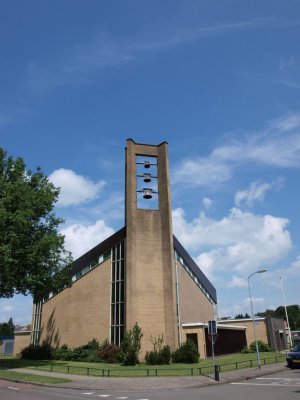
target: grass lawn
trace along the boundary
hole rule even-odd
[[[13,371],[1,370],[0,368],[0,378],[10,378],[8,379],[27,381],[40,383],[55,384],[71,382],[71,380],[67,379],[52,377],[38,375],[23,373],[21,373]]]
[[[176,376],[204,374],[210,374],[212,371],[212,359],[202,360],[197,364],[177,364],[153,366],[142,364],[132,367],[123,366],[119,364],[99,363],[86,362],[62,361],[23,360],[18,358],[6,358],[4,359],[0,357],[0,365],[5,368],[24,368],[66,373],[75,374],[101,376]],[[221,365],[221,372],[228,370],[244,368],[257,366],[256,357],[256,353],[244,354],[239,353],[231,355],[215,357],[215,364]],[[264,353],[260,353],[262,365],[276,362],[275,356],[278,361],[285,362],[285,355],[273,352],[268,352]]]

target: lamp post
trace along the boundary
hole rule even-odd
[[[258,368],[260,369],[261,367],[260,359],[260,355],[257,341],[256,330],[254,318],[253,308],[251,292],[250,283],[250,278],[254,275],[259,273],[263,273],[267,271],[266,269],[262,269],[253,273],[248,276],[248,282],[249,296],[251,309],[251,313],[252,317],[254,334],[255,340],[256,349],[257,359]]]
[[[288,330],[289,340],[290,349],[292,346],[292,342],[291,331],[289,323],[289,319],[288,316],[286,302],[283,287],[282,281],[282,277],[280,277],[280,280],[282,293],[284,305],[286,318]]]

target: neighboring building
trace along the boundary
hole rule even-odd
[[[20,354],[21,350],[22,350],[30,344],[31,336],[31,325],[29,324],[24,326],[17,325],[15,326],[14,335],[14,341],[13,354],[17,355]]]
[[[130,330],[137,321],[142,330],[142,356],[148,350],[152,349],[151,339],[163,335],[166,344],[175,349],[186,337],[182,325],[197,321],[204,323],[214,318],[217,303],[216,290],[173,234],[171,215],[171,201],[167,147],[166,141],[157,146],[151,145],[137,144],[131,139],[127,140],[126,156],[125,225],[126,226],[73,262],[72,283],[57,294],[50,293],[48,297],[34,305],[33,320],[32,343],[36,344],[45,341],[55,346],[66,344],[71,347],[82,345],[94,338],[100,341],[107,339],[111,342],[119,345],[123,338],[125,330]]]
[[[14,337],[12,336],[0,336],[0,355],[12,355],[13,353],[14,341]]]
[[[286,333],[286,323],[284,319],[274,318],[269,316],[265,317],[257,317],[254,319],[256,335],[257,339],[262,341],[270,346],[272,350],[277,351],[281,351],[287,348],[288,339]],[[222,320],[218,321],[219,326],[230,326],[241,327],[245,328],[246,345],[249,346],[255,339],[254,333],[253,320],[249,318],[245,319],[234,319]]]

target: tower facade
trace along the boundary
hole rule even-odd
[[[178,328],[176,306],[176,281],[174,263],[174,252],[171,213],[170,184],[168,158],[168,144],[164,142],[157,146],[151,145],[137,144],[130,138],[127,142],[126,155],[126,198],[125,202],[126,244],[126,329],[131,329],[136,321],[142,329],[143,335],[143,349],[152,348],[151,337],[157,337],[162,334],[166,342],[174,349],[178,344]]]

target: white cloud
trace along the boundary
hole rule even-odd
[[[205,196],[202,200],[203,207],[207,210],[210,208],[213,202],[210,198],[206,197]]]
[[[175,183],[183,183],[198,186],[207,186],[214,187],[227,181],[233,177],[236,168],[247,162],[274,166],[280,168],[300,168],[300,113],[290,113],[282,118],[270,121],[266,128],[255,133],[246,134],[239,138],[216,148],[206,157],[201,157],[184,160],[175,167],[172,181]]]
[[[281,259],[288,253],[292,245],[289,231],[287,229],[288,219],[275,217],[270,215],[261,216],[248,212],[244,212],[237,208],[233,208],[226,217],[218,220],[208,218],[204,213],[200,213],[198,217],[189,222],[185,220],[185,216],[182,209],[177,209],[173,211],[173,226],[175,234],[184,246],[195,254],[199,254],[196,258],[197,263],[208,276],[214,280],[224,272],[238,274],[242,278],[258,266],[272,264]]]
[[[71,251],[74,259],[78,258],[80,256],[95,246],[114,233],[114,231],[111,227],[107,226],[103,220],[99,220],[93,225],[87,226],[79,223],[71,225],[61,230],[61,234],[65,235],[65,246],[66,250]]]
[[[251,297],[252,303],[261,304],[265,302],[265,299],[261,297],[260,298],[256,297]],[[245,299],[244,304],[250,304],[250,299],[249,297]]]
[[[228,287],[246,287],[247,285],[247,280],[243,278],[241,278],[236,275],[234,275],[231,280],[228,284]]]
[[[263,201],[267,192],[273,188],[279,188],[283,184],[283,179],[280,178],[269,183],[257,181],[251,182],[248,188],[237,192],[235,196],[235,202],[236,206],[240,206],[245,203],[249,208],[253,206],[254,202],[259,201]]]
[[[13,310],[13,306],[11,305],[6,305],[1,308],[1,312],[8,313],[12,311]]]
[[[68,169],[61,168],[61,169],[56,170],[49,176],[49,180],[57,187],[61,189],[57,205],[63,206],[76,205],[90,201],[96,198],[105,184],[104,180],[96,183],[93,182],[89,179],[81,175],[77,174],[73,171]]]

